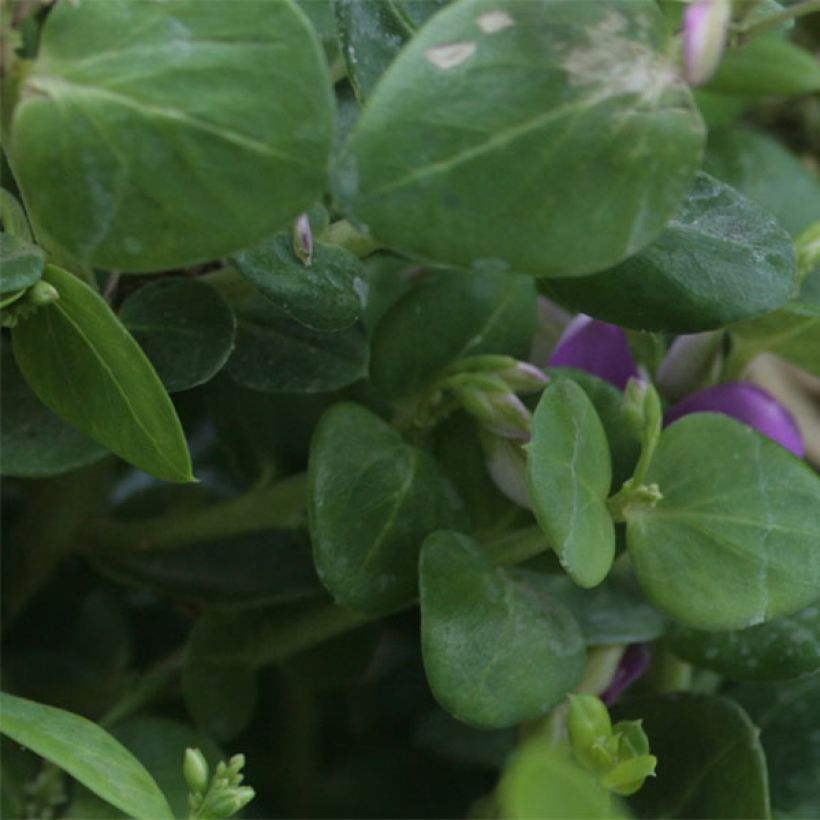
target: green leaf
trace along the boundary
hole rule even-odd
[[[82,717],[5,693],[0,693],[0,731],[4,734],[54,763],[115,807],[136,818],[173,820],[174,816],[165,798],[154,780],[138,760],[103,729]]]
[[[762,208],[717,179],[700,172],[680,209],[656,240],[635,255],[614,268],[586,278],[550,282],[549,293],[559,301],[596,318],[637,329],[676,333],[687,333],[721,327],[729,323],[768,312],[784,303],[793,289],[797,272],[793,243],[783,228]]]
[[[12,291],[30,287],[40,279],[46,264],[46,255],[41,249],[27,241],[5,232],[0,232],[0,293],[7,294]]]
[[[141,346],[156,370],[166,389],[170,392],[185,390],[210,380],[225,364],[233,348],[235,331],[235,320],[231,309],[218,291],[201,281],[181,277],[163,279],[148,284],[138,290],[125,301],[119,312],[119,318]]]
[[[284,226],[323,192],[333,137],[333,106],[325,58],[309,22],[290,0],[229,0],[161,2],[157,0],[121,0],[101,3],[60,4],[44,23],[37,59],[25,77],[11,125],[9,154],[36,232],[47,247],[59,247],[87,265],[128,272],[172,269],[219,257],[251,245]]]
[[[820,722],[820,675],[816,674],[804,680],[776,686],[745,686],[733,689],[730,694],[748,713],[761,732],[761,740],[767,753],[772,805],[777,817],[814,819],[820,816],[820,792],[817,787],[817,773],[820,768],[820,733],[816,730]]]
[[[511,820],[526,818],[542,818],[546,820],[568,820],[572,818],[595,818],[599,820],[616,820],[627,816],[595,779],[547,741],[538,738],[524,743],[506,765],[497,793],[502,817]]]
[[[565,570],[576,583],[584,587],[596,586],[605,578],[613,562],[615,551],[615,531],[606,504],[611,482],[611,464],[605,431],[591,401],[580,386],[566,379],[555,380],[544,390],[533,417],[532,441],[528,444],[528,486],[535,516]]]
[[[463,513],[458,498],[443,478],[435,461],[426,452],[404,443],[398,432],[371,412],[355,404],[338,403],[324,415],[315,432],[309,459],[309,518],[316,568],[323,583],[339,603],[360,611],[375,612],[391,610],[411,602],[416,595],[418,554],[425,537],[434,530],[460,525]]]
[[[756,682],[788,680],[820,670],[820,605],[817,602],[793,615],[742,630],[719,632],[705,632],[679,627],[673,630],[670,638],[673,651],[691,663],[715,671],[732,680]]]
[[[770,817],[765,755],[755,727],[743,710],[731,701],[721,697],[688,693],[677,693],[652,697],[616,707],[612,719],[641,719],[653,753],[658,759],[656,778],[650,778],[643,787],[629,802],[639,817],[656,818],[764,818]]]
[[[666,54],[670,44],[665,23],[655,5],[641,2],[568,3],[557,0],[509,0],[500,7],[497,0],[458,0],[431,19],[403,50],[371,95],[342,155],[335,182],[337,198],[345,213],[380,241],[414,255],[463,268],[491,267],[539,276],[574,276],[605,269],[639,250],[655,236],[678,207],[700,161],[704,129],[690,92]]]
[[[238,324],[235,348],[226,367],[226,372],[236,383],[254,390],[278,393],[317,393],[335,390],[353,383],[367,375],[369,350],[366,338],[358,326],[353,326],[336,333],[322,333],[314,331],[284,316],[274,304],[260,295],[233,305]]]
[[[536,292],[532,281],[526,277],[490,272],[439,271],[420,280],[388,309],[379,323],[373,336],[372,380],[386,396],[404,396],[419,392],[445,367],[460,358],[485,353],[504,354],[525,359],[534,329],[536,316]]]
[[[645,479],[658,484],[663,497],[655,506],[636,504],[625,507],[630,557],[641,584],[652,602],[685,625],[704,630],[739,629],[795,613],[815,600],[820,586],[820,563],[815,552],[820,534],[820,480],[809,467],[778,444],[730,418],[712,413],[696,413],[680,419],[664,431]]]
[[[25,382],[14,360],[10,343],[4,342],[2,346],[2,391],[0,395],[0,414],[2,421],[0,432],[0,474],[9,476],[38,477],[57,475],[84,466],[102,458],[107,453],[106,449],[49,411],[37,398]]]
[[[585,660],[584,644],[580,629],[571,614],[551,596],[543,575],[523,570],[493,567],[476,542],[454,531],[439,531],[426,538],[422,548],[419,565],[422,648],[425,669],[432,692],[441,705],[461,721],[482,728],[502,728],[541,716],[563,699],[582,677]]]
[[[800,160],[770,136],[744,127],[738,127],[711,132],[704,162],[704,170],[734,187],[738,191],[773,214],[789,233],[795,236],[815,219],[820,210],[820,181]]]
[[[328,332],[344,330],[359,319],[366,296],[366,286],[358,258],[343,248],[316,242],[313,247],[312,261],[307,265],[294,254],[291,234],[273,236],[262,244],[233,256],[232,261],[238,270],[291,318],[313,330]]]
[[[102,298],[77,278],[55,266],[48,266],[42,279],[57,288],[59,298],[23,321],[13,330],[14,354],[21,371],[37,396],[48,408],[129,462],[163,480],[181,482],[192,481],[190,455],[176,411],[148,359]]]
[[[363,100],[368,97],[387,68],[425,20],[437,10],[445,5],[447,0],[393,0],[337,0],[335,4],[340,38],[348,76],[358,99]]]
[[[25,212],[15,196],[4,188],[0,188],[0,219],[3,224],[3,231],[26,242],[32,242],[33,240]]]
[[[705,88],[712,91],[753,96],[779,96],[808,94],[820,91],[820,65],[812,52],[799,46],[778,34],[770,34],[762,37],[755,37],[739,48],[727,50],[716,73]]]

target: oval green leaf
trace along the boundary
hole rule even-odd
[[[59,4],[45,22],[36,61],[24,79],[11,127],[9,152],[36,232],[47,247],[58,246],[85,264],[128,272],[172,269],[215,258],[253,244],[282,227],[318,197],[324,188],[333,137],[333,106],[325,57],[310,24],[290,0],[226,0],[161,2],[157,0]]]
[[[0,293],[5,294],[28,287],[34,284],[40,279],[46,264],[46,257],[44,252],[36,246],[9,233],[0,232]]]
[[[0,693],[0,732],[54,763],[106,801],[132,817],[147,820],[173,820],[174,815],[156,782],[136,758],[102,728],[80,716],[5,693]]]
[[[820,480],[810,468],[778,444],[730,418],[718,414],[698,413],[681,418],[663,432],[645,481],[657,483],[663,498],[654,506],[636,504],[625,508],[629,552],[640,583],[653,603],[686,626],[706,630],[740,629],[794,613],[814,602],[820,590],[820,562],[816,546],[820,543]]]
[[[77,278],[55,266],[47,266],[43,279],[56,288],[60,297],[19,323],[13,330],[14,354],[21,371],[37,397],[52,411],[127,461],[161,479],[178,482],[192,481],[191,462],[184,434],[173,405],[148,359],[102,298]]]
[[[307,265],[294,254],[292,237],[287,233],[270,238],[263,243],[233,256],[232,261],[238,270],[291,318],[313,330],[328,332],[343,330],[356,322],[361,315],[367,287],[358,258],[343,248],[316,242],[313,247],[311,263]]]
[[[544,391],[533,416],[532,440],[526,447],[528,453],[527,466],[529,492],[536,519],[569,576],[582,587],[592,587],[604,580],[612,565],[615,552],[615,530],[606,503],[611,483],[611,461],[606,433],[592,403],[582,388],[568,379],[554,380]]]
[[[148,284],[138,290],[125,301],[119,312],[120,319],[138,342],[156,370],[166,389],[170,392],[185,390],[208,381],[224,366],[233,348],[236,323],[230,307],[217,290],[203,282],[181,277],[163,279]]]
[[[752,682],[781,681],[820,671],[820,601],[795,614],[742,630],[733,630],[722,632],[707,632],[679,627],[673,630],[670,639],[673,651],[691,663],[715,671],[731,680]]]
[[[235,348],[226,366],[226,372],[236,383],[254,390],[278,393],[317,393],[335,390],[353,383],[367,375],[369,348],[364,332],[356,325],[335,333],[321,333],[310,329],[284,315],[276,305],[261,296],[233,305],[238,324]]]
[[[639,792],[629,799],[630,807],[642,818],[760,818],[770,817],[766,759],[757,728],[742,709],[730,700],[717,696],[687,693],[658,696],[616,707],[612,720],[641,719],[653,753],[658,759],[656,778],[649,778]]]
[[[452,531],[435,532],[423,542],[419,565],[422,649],[428,682],[438,702],[458,719],[481,728],[502,728],[544,715],[578,683],[584,670],[585,650],[581,630],[568,610],[551,596],[543,575],[523,570],[493,567],[477,543],[468,537]]]
[[[602,320],[637,329],[673,333],[688,333],[712,329],[776,309],[790,297],[797,273],[793,242],[778,222],[758,205],[719,180],[699,172],[683,204],[658,238],[634,256],[611,269],[589,277],[550,282],[549,291],[556,300]]]
[[[373,336],[371,376],[377,387],[387,396],[404,396],[419,392],[446,366],[458,359],[483,353],[505,354],[520,358],[526,358],[536,321],[536,289],[528,277],[489,272],[440,271],[420,280],[388,309],[379,323]]]
[[[387,611],[410,603],[416,595],[418,554],[425,536],[437,529],[459,526],[462,515],[461,505],[433,459],[424,451],[406,444],[396,430],[369,411],[355,404],[339,403],[324,415],[314,434],[309,461],[309,517],[315,564],[322,582],[340,604],[365,612]]]
[[[107,453],[106,449],[51,412],[38,400],[24,380],[13,358],[11,345],[6,342],[2,346],[0,409],[2,424],[0,431],[0,474],[8,476],[29,477],[42,477],[58,475],[86,465],[100,459]]]
[[[344,211],[377,239],[412,254],[462,268],[489,265],[538,276],[572,276],[599,271],[619,262],[651,241],[677,208],[699,164],[705,131],[690,92],[667,55],[669,40],[663,16],[652,3],[634,2],[569,3],[558,0],[459,0],[433,17],[407,45],[374,90],[345,148],[336,177],[336,195]]]

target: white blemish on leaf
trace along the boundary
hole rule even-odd
[[[479,28],[484,32],[490,34],[500,31],[510,26],[514,25],[514,20],[506,12],[499,10],[495,10],[481,15],[477,20]]]
[[[429,49],[425,53],[425,57],[432,63],[443,70],[447,70],[458,65],[473,55],[476,49],[476,42],[467,41],[445,45]]]

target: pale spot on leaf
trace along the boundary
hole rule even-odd
[[[432,63],[443,70],[447,70],[458,65],[473,55],[476,49],[476,43],[468,41],[441,46],[429,49],[425,53],[425,57]]]
[[[496,10],[483,14],[478,18],[477,23],[482,31],[489,34],[495,33],[515,24],[514,21],[506,12],[500,10]]]

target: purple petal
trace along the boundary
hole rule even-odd
[[[725,414],[749,426],[777,442],[800,458],[804,457],[804,448],[801,433],[793,417],[786,408],[768,393],[760,388],[749,383],[727,383],[708,388],[692,395],[677,404],[666,413],[665,421],[667,425],[687,414],[698,412],[713,412]]]
[[[612,705],[628,687],[643,675],[650,664],[651,656],[648,644],[630,644],[626,649],[607,688],[600,696],[602,701],[608,706]]]
[[[699,0],[688,5],[684,17],[683,40],[683,58],[685,78],[690,85],[696,86],[701,85],[708,81],[717,69],[724,50],[731,14],[731,4],[726,0]]]
[[[593,319],[585,315],[579,315],[568,326],[556,345],[548,361],[548,366],[561,367],[572,367],[583,370],[611,383],[621,390],[630,378],[639,374],[631,352],[625,332],[617,326]]]

